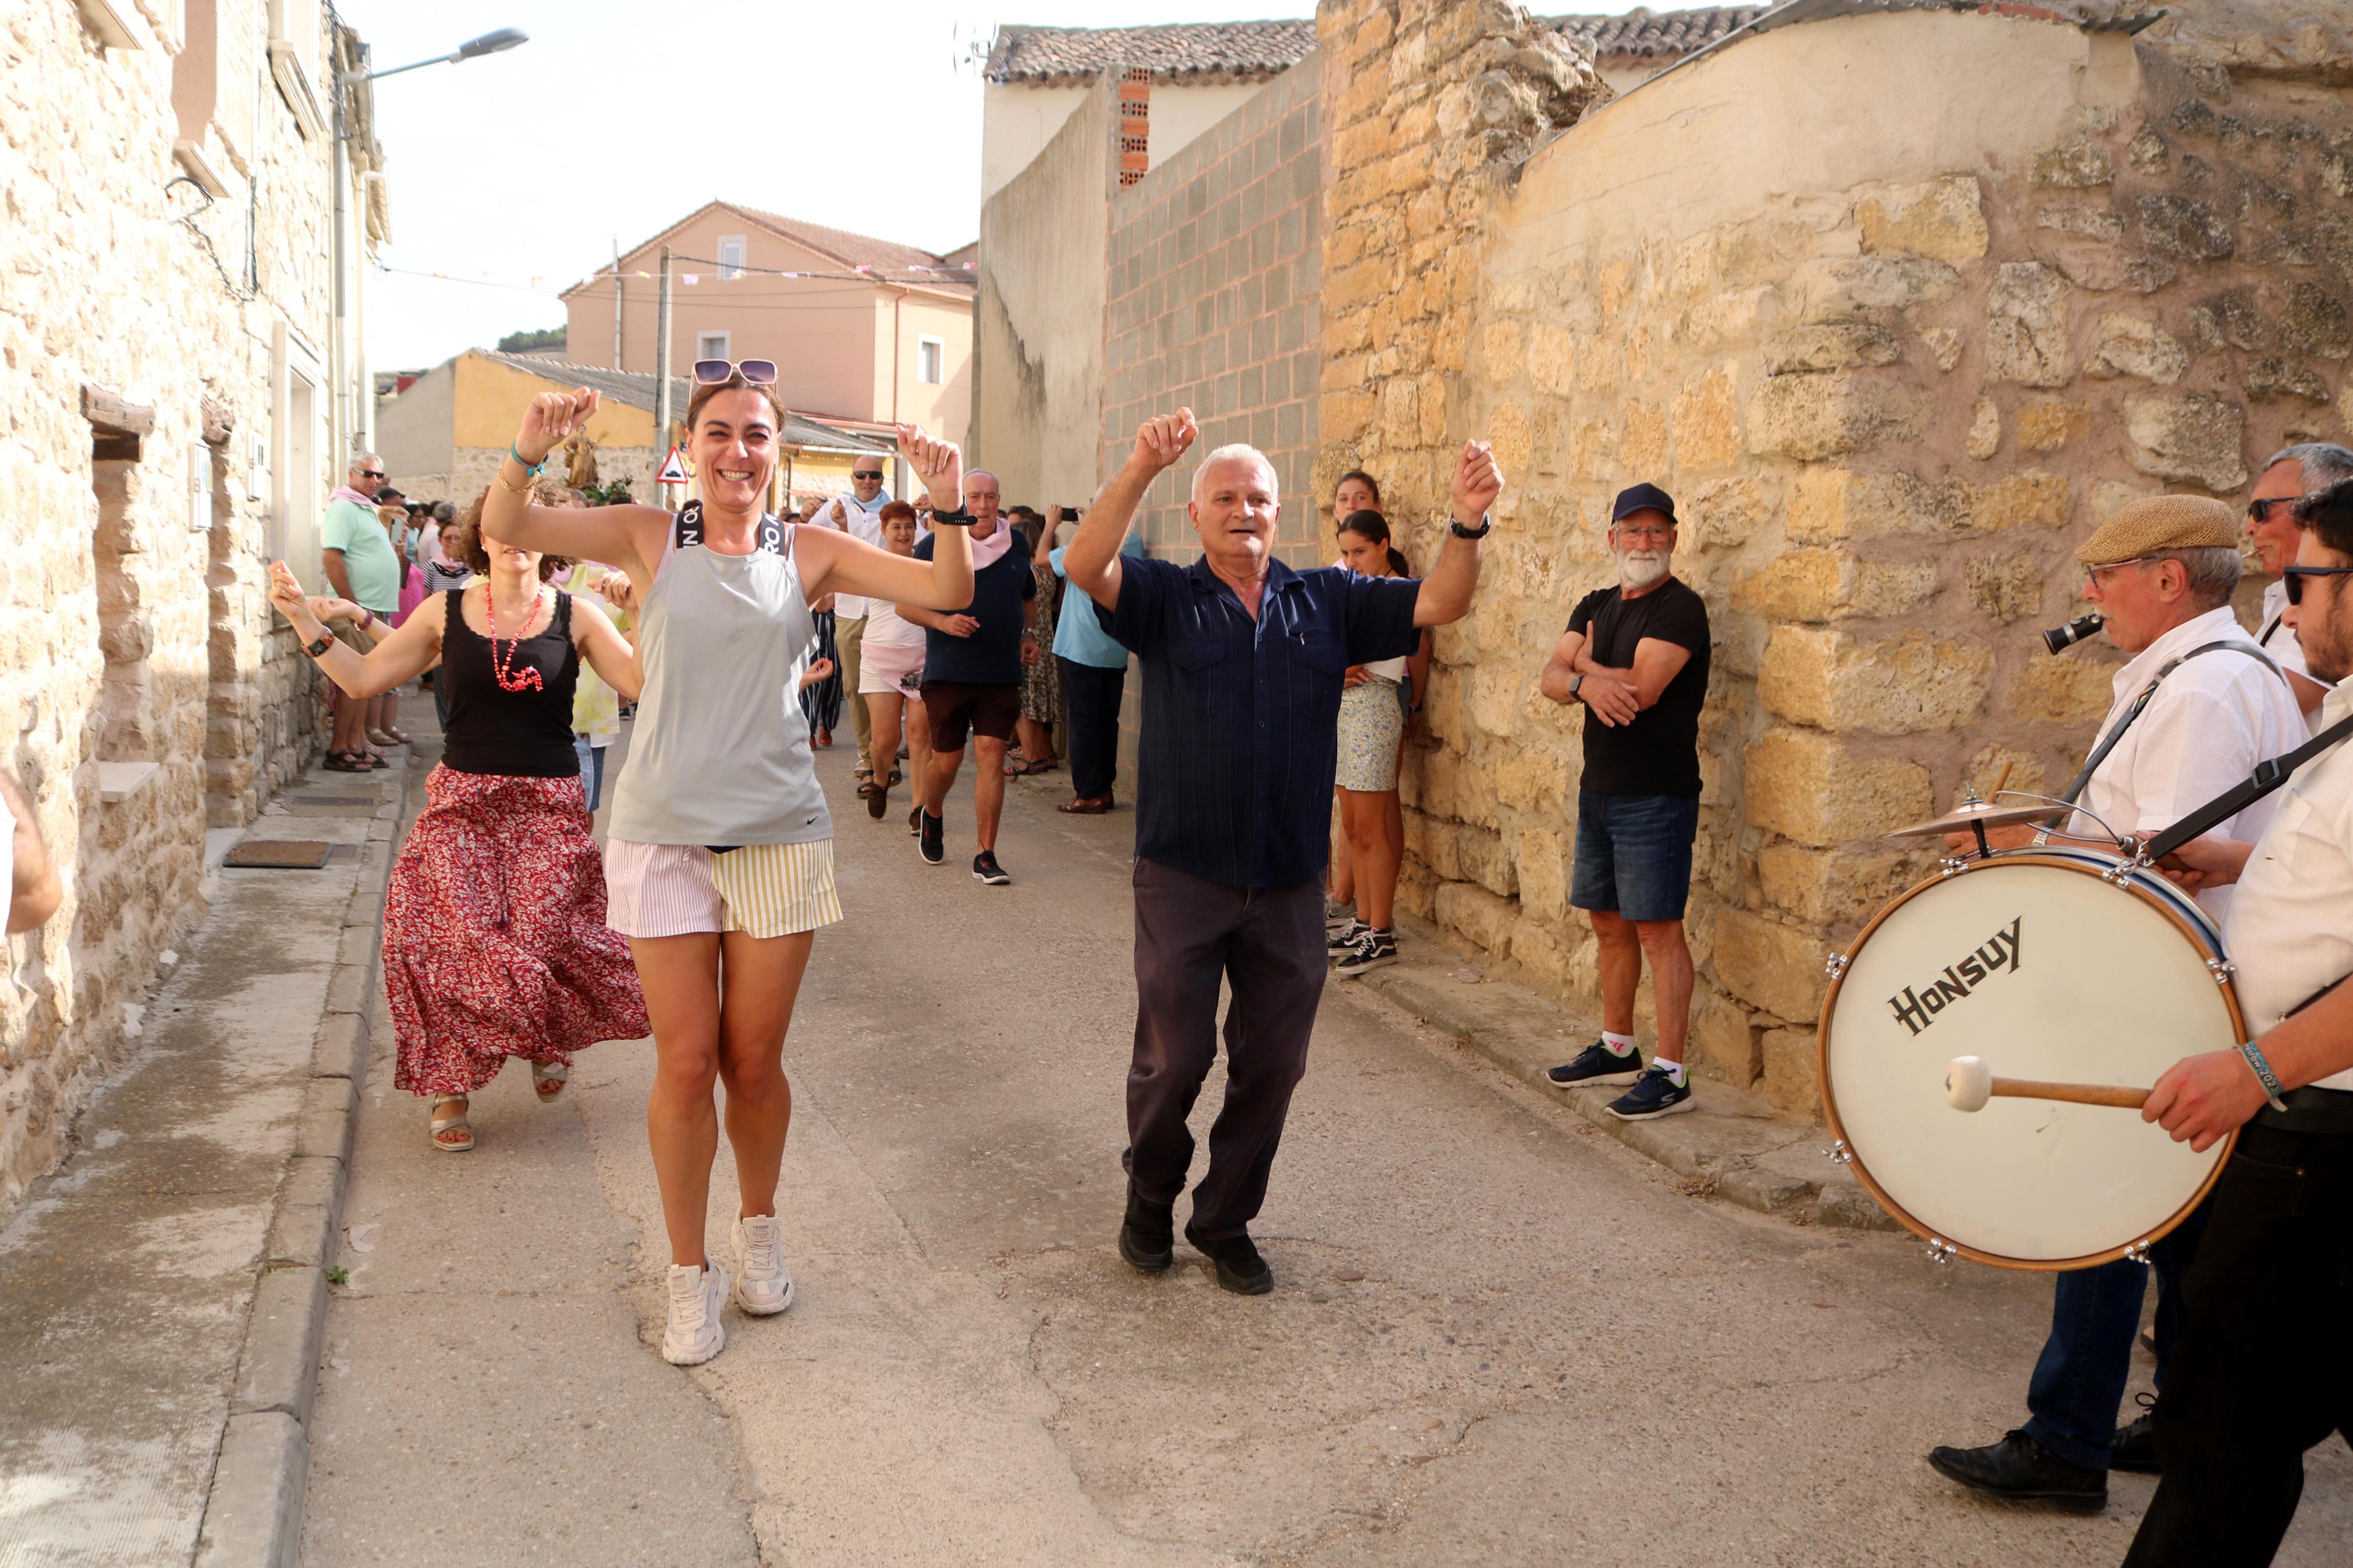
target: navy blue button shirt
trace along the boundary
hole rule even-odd
[[[1326,864],[1336,757],[1336,720],[1347,666],[1412,654],[1419,640],[1413,620],[1419,581],[1367,577],[1336,567],[1301,572],[1272,563],[1255,621],[1203,558],[1190,566],[1124,556],[1117,607],[1096,612],[1106,631],[1140,658],[1143,695],[1136,849],[1137,856],[1220,885],[1251,889],[1296,887],[1318,879]]]

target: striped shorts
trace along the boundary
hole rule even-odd
[[[704,932],[743,931],[759,940],[794,934],[842,921],[830,839],[795,844],[746,846],[718,854],[700,846],[648,845],[614,838],[606,843],[604,858],[609,928],[634,938],[657,938]]]

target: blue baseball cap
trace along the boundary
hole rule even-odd
[[[1649,510],[1661,512],[1674,525],[1677,521],[1672,498],[1660,487],[1645,482],[1637,484],[1620,491],[1614,501],[1611,517],[1612,524],[1636,511]]]

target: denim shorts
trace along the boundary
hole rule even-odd
[[[1578,794],[1574,875],[1570,900],[1576,908],[1616,913],[1630,921],[1671,921],[1683,918],[1690,886],[1698,810],[1696,796],[1607,795],[1582,788]]]

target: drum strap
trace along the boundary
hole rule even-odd
[[[2259,763],[2253,774],[2152,838],[2141,850],[2141,858],[2152,864],[2283,785],[2297,769],[2353,735],[2353,716],[2348,716],[2289,752]]]
[[[2113,729],[2098,742],[2082,769],[2061,796],[2070,805],[2075,803],[2096,770],[2147,707],[2166,678],[2186,661],[2216,651],[2237,651],[2258,659],[2285,679],[2276,663],[2259,648],[2240,639],[2223,639],[2201,645],[2165,663],[2158,671]]]

